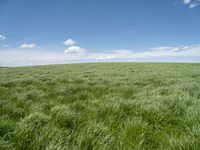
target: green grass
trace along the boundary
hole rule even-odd
[[[200,64],[146,63],[94,63],[92,64],[81,64],[57,65],[30,67],[6,68],[0,68],[0,149],[13,150],[60,150],[64,149],[83,150],[115,150],[150,149],[154,150],[159,149],[189,149],[200,149]]]

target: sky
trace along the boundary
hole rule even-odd
[[[0,0],[0,66],[26,66],[31,65],[54,64],[88,62],[112,62],[116,61],[123,62],[200,62],[200,0]]]

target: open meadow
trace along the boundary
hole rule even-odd
[[[87,63],[85,64],[51,65],[43,66],[7,68],[0,68],[0,150],[60,150],[64,149],[81,150],[115,150],[150,149],[154,150],[159,149],[167,149],[171,150],[184,149],[200,149],[200,64],[174,63]]]

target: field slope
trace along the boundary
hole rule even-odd
[[[133,149],[200,149],[200,64],[147,63],[93,63],[87,64],[53,65],[48,66],[5,68],[0,68],[0,149],[33,150],[54,150],[63,149],[92,150]]]

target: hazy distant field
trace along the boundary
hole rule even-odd
[[[89,150],[96,149],[108,150],[115,149],[119,150],[144,149],[200,149],[200,64],[130,63],[95,63],[93,64],[55,65],[36,67],[6,68],[0,68],[0,149],[33,150],[45,149],[50,150],[66,149]]]

